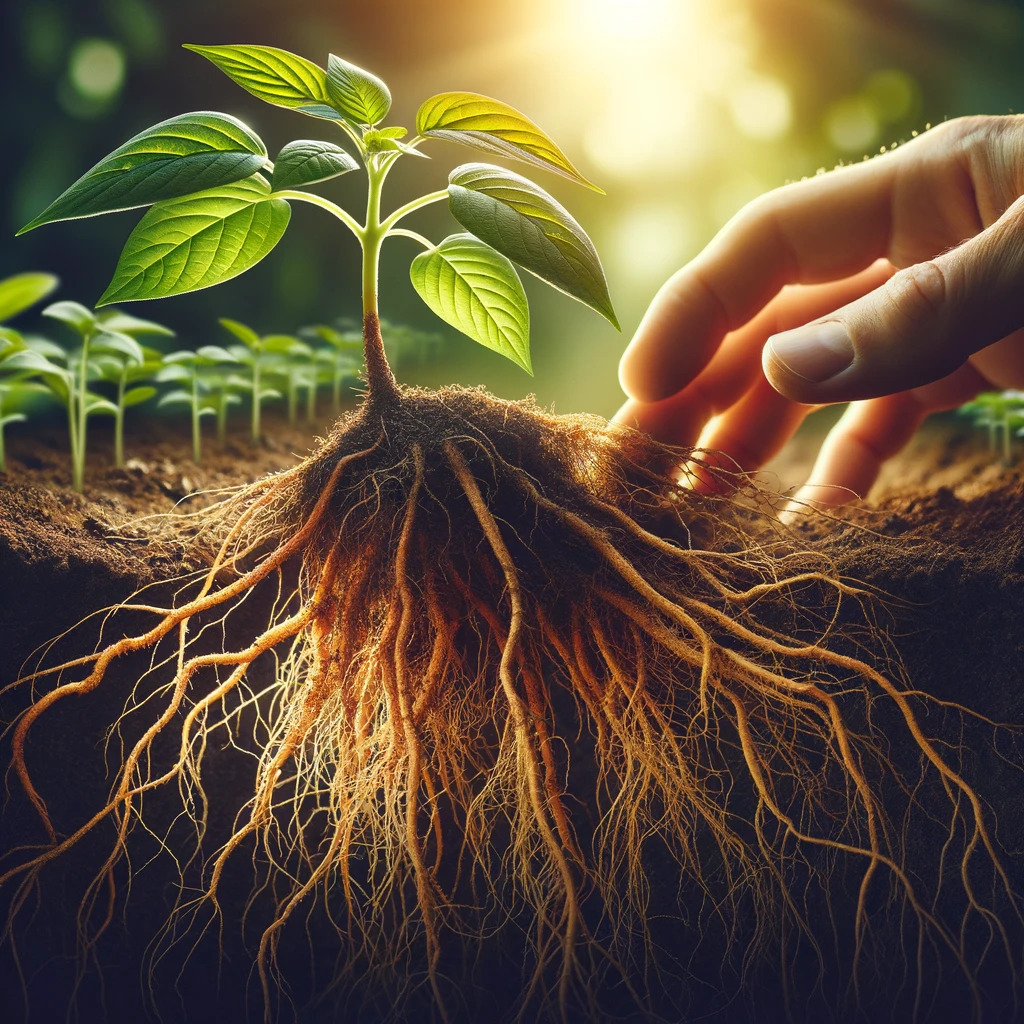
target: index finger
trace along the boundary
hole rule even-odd
[[[730,220],[702,252],[659,290],[620,363],[620,382],[628,396],[647,402],[663,399],[681,390],[707,364],[723,337],[747,322],[786,284],[815,283],[850,276],[886,254],[891,231],[891,201],[897,154],[892,154],[774,190],[751,203]]]

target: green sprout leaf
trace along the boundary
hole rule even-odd
[[[174,337],[175,331],[157,322],[133,316],[118,309],[107,309],[97,315],[100,326],[107,331],[113,331],[133,337],[151,335]]]
[[[259,349],[261,342],[260,336],[253,329],[242,323],[229,318],[220,318],[219,323],[237,338],[245,344],[249,349]]]
[[[43,224],[139,207],[240,181],[250,177],[266,163],[267,151],[261,140],[242,122],[228,115],[211,112],[196,112],[169,119],[140,133],[99,162],[18,233],[22,234]]]
[[[69,325],[77,332],[82,335],[90,334],[96,325],[96,316],[91,310],[79,303],[69,300],[63,300],[51,304],[42,311],[43,315],[60,321]]]
[[[552,286],[593,308],[617,328],[618,323],[609,298],[606,280],[596,249],[583,229],[557,201],[542,189],[522,176],[493,165],[474,163],[458,167],[449,175],[449,206],[455,219],[476,236]]]
[[[98,305],[181,294],[216,285],[248,270],[266,256],[282,237],[290,218],[290,205],[284,200],[271,198],[269,184],[258,175],[241,182],[180,199],[158,203],[145,215],[128,238],[113,277]]]
[[[581,175],[557,146],[537,125],[516,109],[490,97],[468,92],[451,92],[437,95],[425,101],[418,110],[416,122],[419,135],[456,142],[492,154],[525,162],[559,174],[600,193],[603,192]]]
[[[60,280],[52,274],[37,272],[29,272],[15,275],[0,281],[0,322],[5,322],[27,309],[55,290]]]
[[[328,104],[326,71],[303,57],[278,48],[256,45],[231,45],[209,46],[185,44],[184,48],[206,57],[237,84],[256,97],[270,104],[290,109],[300,108],[308,104]]]
[[[157,388],[150,386],[139,386],[126,391],[123,397],[123,404],[126,408],[136,406],[145,402],[157,394]]]
[[[331,104],[347,119],[357,125],[374,126],[387,115],[391,105],[390,92],[383,81],[370,73],[332,54],[328,59],[327,80],[327,93]]]
[[[329,142],[314,140],[298,140],[286,144],[277,156],[271,184],[274,191],[296,188],[330,179],[359,168],[357,161],[342,148]]]
[[[135,365],[142,365],[145,359],[141,345],[135,339],[123,334],[104,330],[95,336],[91,343],[91,348],[99,352],[116,353]]]
[[[410,273],[413,286],[428,307],[442,319],[479,343],[507,357],[532,375],[529,345],[529,310],[523,286],[511,262],[488,245],[469,234],[454,234],[442,241],[438,246],[419,255],[413,260]]]

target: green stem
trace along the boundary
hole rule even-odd
[[[227,411],[228,407],[226,390],[222,389],[220,395],[220,401],[217,410],[217,438],[222,447],[226,441],[226,433]]]
[[[287,398],[288,420],[290,425],[295,426],[297,419],[297,396],[298,388],[296,378],[296,372],[293,370],[289,372],[287,380],[287,387],[288,391]]]
[[[200,419],[198,384],[198,372],[193,369],[192,378],[192,400],[191,404],[192,414],[193,454],[193,460],[196,465],[200,464],[201,450]]]
[[[0,472],[6,472],[6,466],[5,445],[4,436],[5,422],[0,421]]]
[[[448,198],[450,193],[445,189],[422,196],[403,205],[390,214],[381,225],[387,233],[402,219],[409,214],[421,208]]]
[[[253,370],[253,394],[252,398],[253,402],[252,411],[252,439],[255,444],[259,441],[260,433],[260,390],[261,386],[259,357],[258,353],[254,355]]]
[[[325,198],[313,193],[308,193],[296,190],[284,190],[273,193],[274,198],[280,198],[306,202],[326,210],[338,219],[350,229],[357,239],[362,240],[363,229],[349,213],[336,204]]]
[[[118,412],[115,418],[115,434],[114,438],[115,452],[115,467],[123,468],[125,461],[123,439],[123,426],[125,410],[124,405],[124,400],[126,384],[127,366],[120,375],[118,382],[117,404]]]
[[[88,346],[90,338],[87,333],[83,338],[77,395],[77,403],[76,414],[77,426],[72,443],[73,479],[73,488],[80,493],[84,490],[84,467],[86,443],[87,420],[86,403]]]
[[[380,202],[383,183],[388,171],[387,167],[379,168],[370,163],[368,167],[368,185],[366,223],[363,229],[362,300],[364,348],[368,389],[367,400],[370,405],[380,404],[389,405],[398,401],[399,393],[396,380],[387,359],[380,330],[378,311],[378,284],[380,251],[388,229],[380,221]]]
[[[435,248],[434,243],[419,233],[403,228],[393,228],[388,233],[388,237],[395,237],[397,236],[410,238],[416,241],[428,250]]]

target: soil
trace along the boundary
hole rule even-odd
[[[1005,466],[951,417],[933,422],[886,469],[867,506],[848,508],[836,517],[802,516],[792,527],[799,544],[829,553],[842,575],[884,593],[882,627],[888,632],[914,686],[944,700],[959,701],[997,722],[1024,723],[1024,465]],[[192,464],[190,438],[176,423],[156,421],[132,432],[125,469],[113,468],[103,430],[94,430],[84,496],[71,492],[63,432],[57,423],[38,432],[8,431],[8,473],[0,478],[0,685],[14,681],[37,650],[93,612],[126,599],[141,587],[199,568],[209,559],[200,535],[186,545],[188,514],[212,502],[222,490],[298,463],[330,425],[326,422],[294,428],[271,416],[262,442],[254,446],[243,433],[232,434],[224,447],[207,438],[202,466]],[[964,759],[973,762],[986,799],[998,808],[1000,843],[1009,855],[1015,889],[1024,889],[1024,757],[1019,736],[984,726],[963,735]],[[35,751],[44,762],[40,786],[68,808],[94,805],[82,793],[104,792],[104,778],[83,761],[110,725],[111,707],[93,706],[59,722],[50,736],[55,754]],[[110,981],[104,994],[106,1020],[137,1020],[145,1009],[140,993],[138,940],[127,925],[103,954]],[[167,1020],[245,1020],[256,1016],[254,1007],[244,1010],[230,984],[197,1004],[193,985],[182,982],[179,1005],[159,1003]],[[42,904],[35,941],[52,965],[70,962],[74,939],[67,908],[59,899]],[[800,481],[822,430],[812,420],[763,478],[786,486]],[[11,797],[0,849],[39,839],[18,799]],[[46,990],[30,978],[33,1020],[61,1019],[67,986]],[[21,1005],[14,973],[7,960],[0,961],[0,1005]],[[748,1000],[731,1019],[781,1020],[780,1005],[752,1010]],[[2,721],[10,721],[28,698],[20,687],[3,694]],[[241,954],[225,970],[244,979],[251,964]],[[76,634],[58,644],[57,651],[82,651]],[[1014,1019],[1009,1008],[989,1010],[985,1021]],[[76,882],[72,871],[61,880],[70,900]],[[52,935],[62,927],[67,936],[58,942]]]

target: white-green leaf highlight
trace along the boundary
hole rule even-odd
[[[296,188],[330,179],[358,168],[358,162],[342,148],[329,142],[316,140],[296,140],[285,145],[276,158],[272,180],[272,187],[275,191]]]
[[[454,217],[473,234],[552,286],[593,308],[618,328],[618,323],[610,301],[606,280],[596,249],[584,230],[554,198],[526,178],[494,165],[475,163],[459,166],[449,175],[449,206]]]
[[[23,233],[43,224],[139,207],[247,179],[266,163],[267,151],[261,139],[238,119],[224,114],[202,111],[171,118],[140,133],[100,161],[19,232]]]
[[[262,260],[279,241],[289,222],[291,209],[287,201],[272,198],[267,182],[258,175],[247,180],[185,198],[159,203],[148,211],[127,240],[112,281],[97,305],[180,294],[216,285],[240,274]]]
[[[434,248],[418,255],[413,261],[410,274],[413,287],[431,310],[443,320],[479,343],[507,357],[532,375],[529,341],[529,309],[523,286],[510,261],[483,242],[469,234],[457,234],[448,237]]]

